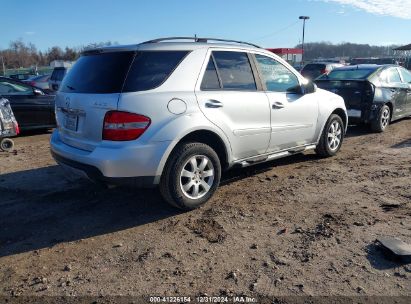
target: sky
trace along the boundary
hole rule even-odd
[[[155,38],[173,36],[193,36],[232,39],[251,42],[266,47],[293,47],[302,41],[302,21],[297,18],[302,14],[310,17],[306,24],[305,42],[313,42],[326,41],[334,43],[348,42],[370,44],[374,45],[407,44],[411,43],[411,0],[239,0],[60,0],[38,0],[34,1],[0,0],[0,18],[2,26],[0,37],[0,49],[7,48],[11,40],[21,39],[26,42],[32,42],[42,51],[56,45],[62,47],[78,47],[96,42],[110,41],[122,44],[134,44]]]

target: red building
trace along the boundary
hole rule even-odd
[[[302,55],[303,53],[302,49],[294,48],[268,48],[267,50],[274,53],[279,56],[281,57],[288,62],[293,65],[301,63],[302,59]]]

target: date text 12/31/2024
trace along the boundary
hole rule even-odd
[[[217,297],[209,296],[186,297],[184,296],[172,296],[170,297],[166,296],[162,297],[154,296],[149,298],[149,302],[152,303],[189,303],[193,302],[194,303],[256,303],[257,299],[252,297],[242,296],[235,296],[231,297],[223,296],[215,296]]]

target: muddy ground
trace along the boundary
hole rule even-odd
[[[242,170],[236,170],[225,174],[223,184],[209,203],[201,209],[184,214],[164,204],[157,190],[101,189],[84,180],[66,180],[63,173],[50,156],[48,142],[50,134],[27,134],[16,139],[17,151],[10,154],[0,153],[0,295],[179,295],[192,296],[201,294],[214,295],[411,295],[411,263],[393,259],[373,243],[378,236],[395,236],[411,244],[411,118],[393,124],[385,134],[369,134],[365,127],[351,127],[340,153],[334,158],[320,159],[313,152]]]

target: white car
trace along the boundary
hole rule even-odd
[[[63,80],[56,97],[56,117],[58,125],[51,138],[51,151],[57,162],[70,169],[73,174],[81,173],[96,181],[111,184],[126,183],[135,186],[159,186],[165,200],[175,206],[184,209],[193,209],[205,203],[215,192],[220,182],[221,172],[235,166],[247,166],[314,149],[322,156],[331,156],[339,152],[347,126],[347,115],[343,99],[337,95],[320,89],[304,78],[282,59],[270,52],[247,43],[209,39],[177,38],[166,38],[129,46],[106,47],[84,52]]]

